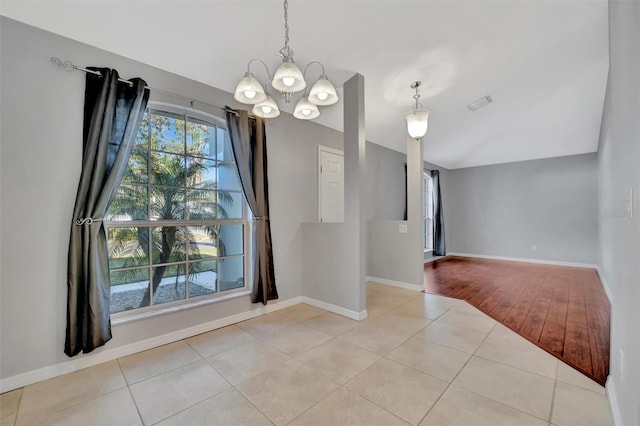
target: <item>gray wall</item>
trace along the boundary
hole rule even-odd
[[[359,319],[365,310],[366,238],[366,210],[365,195],[366,145],[364,129],[364,77],[357,74],[344,84],[344,158],[345,214],[343,223],[303,223],[303,270],[304,276],[303,295],[348,310],[347,316]]]
[[[597,257],[597,161],[595,153],[571,156],[452,170],[447,173],[446,191],[448,216],[449,252],[594,264]],[[534,244],[538,250],[531,249]]]
[[[407,161],[406,154],[369,142],[366,146],[367,152],[366,160],[367,164],[366,170],[367,180],[366,188],[367,198],[367,220],[403,220],[405,208],[405,189],[406,177],[404,168]]]
[[[640,211],[638,202],[640,191],[640,1],[609,1],[610,69],[598,156],[600,191],[600,247],[599,258],[600,274],[612,297],[611,346],[611,367],[607,385],[617,423],[621,425],[640,425],[640,342],[638,331],[640,319]],[[630,206],[627,200],[629,189],[634,190],[635,206]]]
[[[1,70],[0,220],[1,237],[0,284],[0,378],[5,378],[67,361],[63,351],[65,329],[66,285],[66,260],[71,216],[81,167],[84,73],[66,72],[48,62],[51,55],[72,60],[79,64],[114,67],[125,77],[142,76],[151,86],[219,105],[236,105],[230,94],[161,70],[2,17],[0,22],[2,59]],[[317,158],[317,143],[336,147],[341,134],[314,123],[303,123],[286,114],[268,124],[269,182],[276,278],[281,301],[302,295],[302,238],[301,223],[317,220],[317,182],[315,173]],[[112,349],[261,307],[250,303],[249,296],[113,326],[113,339],[105,348]],[[151,99],[167,101],[153,94]],[[187,101],[171,99],[186,106]],[[209,111],[220,116],[220,110]]]

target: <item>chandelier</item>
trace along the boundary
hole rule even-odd
[[[413,96],[415,103],[411,111],[406,114],[407,129],[410,136],[418,140],[426,134],[428,127],[428,120],[431,111],[423,108],[422,104],[419,101],[420,96],[419,92],[419,88],[421,85],[421,81],[416,81],[409,86],[416,91],[415,95]]]
[[[262,85],[251,71],[250,67],[252,63],[259,62],[264,66],[271,86],[274,90],[280,92],[282,100],[287,107],[291,104],[294,94],[303,91],[303,95],[296,104],[293,115],[299,119],[308,120],[316,118],[321,114],[317,106],[334,105],[339,99],[335,88],[326,75],[323,64],[317,61],[313,61],[306,65],[303,72],[295,63],[293,58],[294,52],[289,45],[288,4],[288,0],[284,0],[284,16],[285,30],[284,47],[279,51],[282,61],[272,76],[266,63],[259,59],[251,59],[247,65],[247,70],[235,89],[234,98],[241,103],[253,105],[252,113],[263,118],[274,118],[281,114],[279,106],[266,89],[269,84]],[[321,74],[310,90],[306,91],[307,85],[305,78],[308,68],[312,65],[319,65],[321,69]]]

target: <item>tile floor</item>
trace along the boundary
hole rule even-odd
[[[370,283],[367,290],[369,318],[358,322],[303,304],[178,342],[25,387],[0,396],[0,426],[21,425],[274,425],[613,425],[605,390],[469,305],[458,300]]]

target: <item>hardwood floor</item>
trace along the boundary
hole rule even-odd
[[[596,271],[592,269],[459,257],[452,256],[425,264],[425,288],[427,292],[465,300],[533,343],[604,386],[609,370],[610,305]]]

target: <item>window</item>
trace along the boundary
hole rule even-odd
[[[162,107],[162,109],[148,109],[143,117],[129,161],[129,166],[109,209],[105,222],[107,230],[111,287],[111,314],[133,310],[151,310],[170,305],[219,296],[245,288],[247,222],[246,217],[246,206],[224,123],[215,117],[184,110]]]
[[[433,251],[433,191],[432,178],[428,172],[423,172],[423,216],[424,228],[423,243],[424,251]]]

